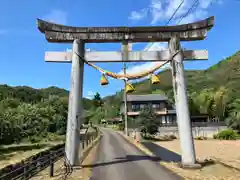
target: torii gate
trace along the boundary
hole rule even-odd
[[[69,98],[68,121],[67,125],[66,146],[66,155],[71,165],[78,165],[79,143],[79,135],[78,131],[81,122],[82,106],[80,99],[82,99],[84,67],[84,60],[88,62],[131,62],[154,61],[167,61],[171,60],[172,77],[174,93],[176,105],[177,120],[182,154],[182,167],[191,167],[196,165],[196,160],[195,151],[191,127],[185,78],[184,77],[184,71],[183,60],[204,60],[208,59],[208,52],[205,50],[181,50],[180,41],[189,41],[202,40],[206,37],[207,33],[214,25],[214,16],[200,21],[183,25],[171,26],[130,27],[73,27],[56,24],[48,22],[38,19],[37,21],[39,30],[44,33],[48,42],[59,43],[73,43],[72,52],[46,52],[45,57],[45,61],[50,62],[67,62],[72,63],[71,80],[71,88]],[[86,43],[96,43],[119,42],[148,42],[162,42],[164,41],[168,42],[169,46],[168,50],[160,51],[138,52],[128,52],[127,54],[120,52],[85,52],[84,45]]]

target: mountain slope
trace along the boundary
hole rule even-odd
[[[237,92],[237,90],[240,90],[240,50],[238,52],[231,56],[223,60],[211,67],[205,70],[185,71],[185,76],[187,81],[187,85],[188,91],[193,92],[198,92],[205,88],[212,88],[216,89],[220,87],[220,86],[224,86],[228,88],[228,89],[232,91],[232,95],[240,97],[240,92]],[[160,89],[167,93],[167,92],[172,91],[172,81],[170,69],[165,71],[161,72],[157,75],[160,77],[160,84],[155,85],[151,85],[149,80],[145,80],[139,83],[135,83],[134,86],[136,89],[136,93],[150,93],[158,89]]]
[[[185,70],[185,75],[187,84],[187,88],[189,92],[199,92],[206,88],[210,88],[217,89],[222,86],[225,86],[229,90],[231,98],[240,97],[240,82],[240,50],[233,55],[223,60],[209,68],[205,70],[190,70],[192,71]],[[171,71],[168,69],[157,74],[160,78],[160,84],[152,85],[150,80],[144,80],[140,82],[132,84],[135,88],[135,94],[140,94],[153,93],[160,90],[165,94],[171,98],[173,97],[172,82]],[[116,99],[115,95],[105,97],[105,100],[112,99]]]
[[[35,103],[40,102],[43,98],[47,98],[51,95],[56,95],[56,96],[68,98],[69,91],[68,91],[64,89],[52,86],[47,88],[37,89],[32,88],[27,86],[20,86],[12,87],[5,84],[4,85],[0,85],[0,102],[2,99],[11,98],[17,99],[23,102],[30,103]],[[85,109],[90,109],[93,105],[92,100],[84,98],[83,99],[83,105]]]

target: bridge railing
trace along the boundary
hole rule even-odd
[[[50,166],[49,171],[49,176],[53,178],[54,172],[54,166],[55,162],[59,160],[64,157],[65,157],[65,144],[58,145],[57,149],[56,150],[56,146],[50,149],[33,156],[24,161],[21,161],[21,162],[14,165],[10,165],[2,169],[0,169],[0,180],[19,180],[17,179],[25,180],[29,179],[35,175]],[[89,133],[82,136],[81,135],[80,143],[80,147],[82,151],[86,149],[98,136],[98,130],[95,132]],[[68,171],[69,167],[66,162],[66,160],[64,164],[65,166],[65,170]],[[80,162],[82,158],[82,154],[80,156]]]

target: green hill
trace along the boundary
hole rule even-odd
[[[208,88],[208,89],[212,88],[215,90],[222,86],[226,87],[229,91],[229,95],[233,98],[239,98],[240,96],[240,81],[240,50],[233,55],[225,59],[220,61],[216,64],[209,68],[205,70],[185,70],[185,75],[187,82],[187,88],[190,93],[195,92],[199,92],[204,89]],[[173,98],[172,79],[171,75],[171,71],[168,69],[157,74],[160,78],[160,84],[152,85],[149,80],[144,80],[140,82],[134,83],[135,90],[134,94],[143,94],[161,92],[165,94],[170,98]],[[108,96],[104,98],[107,102],[111,102],[113,104],[118,104],[122,96],[122,92],[119,92],[114,95]]]
[[[18,100],[22,102],[31,103],[36,103],[41,101],[42,99],[47,98],[51,95],[54,95],[65,98],[68,98],[69,91],[68,91],[64,89],[52,86],[47,88],[37,89],[31,88],[33,87],[23,86],[17,86],[13,87],[5,84],[4,85],[0,85],[0,101],[4,99],[11,98],[17,99]],[[90,109],[92,106],[92,102],[90,99],[84,98],[83,105],[85,109]]]
[[[188,71],[188,70],[185,71],[185,75],[187,80],[187,85],[188,91],[193,92],[198,92],[205,88],[212,88],[217,89],[222,86],[224,86],[231,90],[233,95],[236,97],[240,97],[240,92],[236,90],[240,89],[240,51],[239,51],[232,56],[231,56],[223,60],[211,67],[205,70]],[[136,90],[135,94],[136,93],[151,93],[159,89],[163,91],[167,94],[172,90],[172,85],[171,70],[166,70],[158,74],[159,78],[160,76],[161,83],[156,85],[151,85],[148,79],[138,83],[133,84]]]

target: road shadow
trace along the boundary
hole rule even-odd
[[[127,155],[124,157],[119,157],[113,158],[116,160],[107,162],[99,163],[92,164],[86,165],[81,166],[84,168],[86,167],[89,168],[89,167],[91,168],[101,166],[111,165],[121,163],[130,162],[139,161],[146,160],[150,160],[156,162],[160,160],[158,157],[145,156],[141,155]]]
[[[161,159],[160,160],[160,161],[169,162],[181,162],[181,156],[178,154],[163,147],[159,145],[154,144],[156,143],[145,141],[147,142],[142,142],[143,145],[156,156]]]
[[[151,142],[145,141],[147,142],[142,142],[142,144],[156,156],[161,160],[159,161],[168,162],[174,162],[180,164],[181,164],[181,156],[178,154],[170,150],[163,147],[152,142]],[[203,160],[201,161],[197,161],[198,164],[201,164],[202,167],[210,166],[215,164],[216,162],[213,160]]]

